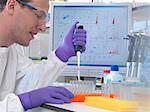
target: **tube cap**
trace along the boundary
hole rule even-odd
[[[111,71],[119,71],[119,69],[118,65],[111,65]]]

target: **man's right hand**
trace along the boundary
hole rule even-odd
[[[66,88],[60,87],[56,87],[48,86],[50,87],[46,87],[31,91],[31,92],[24,93],[17,96],[19,97],[22,104],[25,110],[27,110],[33,108],[38,107],[45,103],[61,104],[66,103],[70,103],[70,98],[73,98],[74,97],[72,93],[68,90]]]

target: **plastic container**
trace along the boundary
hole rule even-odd
[[[91,93],[95,91],[95,85],[93,81],[85,80],[83,81],[73,80],[71,81],[70,82],[70,89],[69,90],[73,93]]]
[[[111,74],[110,73],[110,70],[103,70],[103,78],[104,82],[102,83],[106,84],[107,82],[107,77],[106,79],[107,75]]]
[[[107,84],[113,82],[122,82],[123,80],[123,75],[122,77],[119,73],[119,69],[118,65],[113,65],[111,66],[111,70],[109,74],[109,75],[106,76],[106,82]]]
[[[89,97],[85,97],[85,103],[86,105],[102,109],[112,110],[114,112],[137,112],[138,110],[139,105],[138,102],[133,101],[121,100],[109,98],[98,97],[88,96]],[[99,103],[96,103],[97,102]]]
[[[95,97],[99,96],[100,97],[110,98],[114,98],[117,96],[114,94],[109,94],[95,93],[76,93],[78,94],[74,94],[74,98],[71,98],[70,101],[73,102],[84,102],[85,101],[85,97],[89,97],[90,96]]]

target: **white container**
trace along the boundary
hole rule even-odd
[[[110,70],[103,70],[103,78],[104,82],[102,83],[107,84],[107,75],[111,74],[110,73]]]
[[[119,67],[116,65],[112,65],[111,68],[110,74],[106,76],[106,83],[117,82],[122,82],[123,80],[123,75],[122,77],[119,73]]]

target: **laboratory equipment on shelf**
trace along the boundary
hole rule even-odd
[[[130,72],[129,74],[130,71],[129,70],[131,66],[132,59],[133,55],[133,47],[135,43],[135,39],[132,35],[128,35],[129,39],[129,43],[128,50],[129,51],[127,61],[127,72],[126,77],[129,77]]]
[[[133,32],[129,35],[128,34],[129,39],[129,43],[128,50],[129,51],[128,55],[127,64],[127,68],[126,81],[133,82],[139,82],[140,80],[140,78],[141,66],[144,61],[144,59],[146,56],[146,52],[149,47],[149,37],[141,33],[137,33]]]

